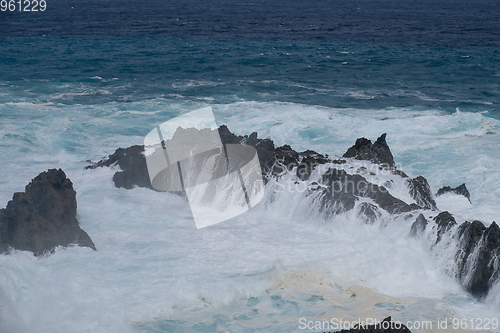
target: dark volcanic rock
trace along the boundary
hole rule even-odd
[[[451,192],[456,194],[465,196],[469,201],[471,204],[470,195],[470,194],[467,188],[466,187],[465,183],[464,183],[459,186],[455,188],[452,188],[448,186],[445,186],[441,188],[438,190],[436,195],[439,196],[443,194]]]
[[[353,209],[357,201],[361,201],[358,215],[368,223],[373,223],[381,214],[380,208],[392,214],[406,213],[413,210],[426,209],[436,210],[436,204],[428,183],[424,177],[409,178],[404,172],[396,169],[393,156],[386,142],[386,134],[382,134],[373,144],[366,138],[357,139],[355,145],[349,148],[343,157],[370,161],[380,165],[378,169],[389,168],[390,172],[407,179],[409,192],[416,203],[409,205],[391,195],[385,187],[369,183],[361,174],[349,174],[341,168],[331,168],[322,175],[318,183],[311,183],[309,194],[314,195],[326,217]],[[463,286],[473,294],[480,297],[484,296],[499,277],[500,257],[500,231],[495,222],[487,229],[480,221],[466,222],[457,229],[453,228],[457,223],[452,215],[446,211],[438,214],[434,219],[436,223],[436,244],[440,242],[445,234],[460,240],[456,256],[457,274]],[[299,153],[287,144],[277,148],[271,139],[259,139],[256,132],[249,135],[239,136],[232,133],[224,124],[218,129],[222,144],[247,144],[256,148],[265,183],[273,177],[279,178],[283,173],[291,171],[296,167],[296,177],[303,181],[309,180],[316,167],[327,163],[344,164],[345,160],[333,160],[310,149]],[[133,146],[125,149],[120,148],[107,158],[86,168],[91,168],[118,165],[121,170],[116,172],[113,179],[117,187],[132,188],[136,186],[152,188],[149,177],[143,146]],[[428,222],[421,213],[412,225],[410,235],[415,236],[423,234]],[[437,196],[450,191],[465,196],[470,200],[470,195],[464,184],[456,188],[445,187],[439,190]],[[0,227],[0,232],[6,233],[9,229],[4,222]],[[5,242],[0,244],[5,251]]]
[[[299,153],[301,157],[300,163],[298,164],[296,174],[299,179],[304,180],[308,180],[312,172],[317,165],[325,164],[330,161],[326,157],[311,150],[308,150],[301,153]]]
[[[410,236],[417,236],[422,234],[425,230],[428,223],[427,219],[425,218],[423,214],[420,214],[416,219],[414,223],[412,224],[410,232]]]
[[[433,210],[437,209],[435,200],[433,198],[431,190],[429,185],[426,179],[422,176],[417,176],[419,177],[409,179],[407,180],[408,184],[409,192],[413,199],[416,201],[417,205],[425,209],[429,209]]]
[[[342,160],[333,161],[320,154],[310,150],[302,152],[298,152],[294,150],[288,145],[275,148],[274,142],[269,139],[258,139],[256,131],[249,135],[242,136],[238,136],[230,132],[227,126],[223,125],[218,129],[222,144],[237,144],[242,143],[255,147],[258,155],[264,180],[267,182],[271,176],[276,176],[286,170],[290,171],[297,166],[297,176],[304,180],[308,179],[315,166],[329,162],[338,163],[346,163]],[[116,172],[113,178],[116,187],[122,187],[128,189],[138,186],[153,189],[149,177],[143,146],[136,145],[125,149],[119,148],[112,154],[98,162],[87,166],[85,169],[94,169],[100,167],[118,165],[121,170]]]
[[[342,333],[412,333],[404,324],[397,322],[392,321],[391,317],[387,317],[381,322],[374,325],[360,326],[349,329],[345,329],[338,332]]]
[[[275,148],[274,142],[269,139],[259,139],[256,132],[243,136],[238,136],[230,132],[226,126],[222,125],[219,129],[219,134],[223,144],[234,144],[241,143],[254,146],[259,157],[262,173],[266,182],[272,177],[280,176],[284,171],[290,171],[296,166],[296,176],[301,180],[308,180],[315,167],[327,163],[343,164],[346,160],[332,160],[323,155],[311,150],[307,150],[303,152],[297,152],[288,145]],[[330,187],[330,194],[324,196],[323,208],[328,207],[332,214],[352,209],[358,197],[366,197],[370,198],[383,209],[391,213],[400,213],[420,208],[415,205],[409,205],[389,194],[386,188],[369,183],[361,175],[350,175],[341,170],[331,169],[334,175],[323,174],[323,182],[331,185],[339,183],[345,191],[338,191]],[[116,172],[113,179],[117,187],[131,188],[138,186],[152,188],[150,182],[145,159],[143,146],[133,146],[126,149],[118,148],[115,153],[95,164],[88,166],[87,169],[107,166],[118,165],[121,170]],[[352,152],[357,159],[369,159],[377,163],[393,166],[394,162],[383,133],[374,144],[363,138],[357,140],[356,145],[350,148],[344,156],[349,157]],[[373,215],[366,211],[368,219],[373,219]],[[354,183],[353,189],[348,188]],[[319,191],[324,191],[324,187]]]
[[[395,167],[393,156],[386,142],[386,133],[383,133],[372,145],[371,141],[365,138],[358,138],[353,146],[349,148],[343,156],[343,157],[348,158],[354,158],[360,160],[367,160],[388,167]]]
[[[459,242],[459,247],[456,255],[456,259],[458,276],[463,286],[473,295],[480,298],[486,296],[489,290],[498,279],[500,274],[500,229],[494,221],[487,229],[481,221],[474,221],[472,222],[465,222],[459,226],[458,232]]]
[[[27,185],[24,192],[15,193],[12,200],[8,203],[6,208],[0,210],[0,252],[6,252],[11,248],[22,250],[31,251],[36,255],[40,255],[59,246],[67,246],[71,244],[89,247],[95,250],[95,246],[87,233],[80,228],[76,215],[77,206],[76,197],[72,182],[68,179],[62,170],[51,169],[46,172],[42,172]]]
[[[356,188],[356,184],[366,181],[361,175],[349,175],[344,170],[330,169],[322,176],[320,183],[324,186],[317,188],[321,194],[320,201],[321,208],[326,214],[326,216],[331,216],[353,209],[357,200],[358,200],[359,192]]]
[[[372,199],[381,208],[392,214],[407,212],[416,208],[407,204],[401,200],[392,196],[385,187],[370,183],[363,177],[358,174],[351,175],[342,169],[335,169],[331,168],[322,176],[321,183],[323,186],[318,188],[321,194],[320,199],[322,210],[326,212],[328,216],[340,213],[352,209],[359,197],[364,197]]]
[[[122,171],[118,171],[114,174],[113,179],[115,186],[121,188],[132,189],[134,186],[145,187],[153,189],[150,181],[146,161],[144,154],[144,146],[135,145],[125,149],[119,148],[110,156],[94,164],[88,166],[84,169],[94,169],[98,167],[118,165]]]
[[[267,175],[273,172],[273,168],[275,163],[275,147],[274,142],[270,139],[258,139],[256,131],[248,136],[238,136],[229,131],[226,125],[221,125],[219,129],[219,135],[223,144],[237,144],[241,143],[246,144],[253,146],[256,150],[258,155],[263,175]],[[296,161],[296,157],[297,152],[293,151],[290,147],[290,152],[295,158],[289,157],[290,161]]]
[[[456,221],[452,215],[447,211],[442,211],[444,212],[439,213],[434,219],[437,225],[437,236],[436,243],[438,243],[441,239],[442,235],[448,231],[454,226],[457,224]]]
[[[452,237],[458,239],[458,243],[456,253],[454,258],[456,265],[456,276],[460,281],[461,285],[469,292],[476,297],[481,298],[486,296],[489,290],[500,277],[500,229],[494,221],[487,229],[481,221],[470,222],[466,221],[459,226],[457,232]],[[440,242],[444,234],[450,231],[450,229],[457,224],[451,213],[444,211],[434,218],[437,225],[437,238],[436,243]]]
[[[267,180],[272,176],[277,176],[286,170],[290,171],[297,166],[297,177],[302,180],[307,180],[310,176],[314,167],[332,161],[323,155],[311,150],[301,152],[297,152],[288,145],[284,145],[280,147],[275,147],[274,142],[270,139],[258,139],[256,131],[248,136],[238,136],[230,132],[226,125],[222,125],[219,129],[219,134],[223,144],[232,144],[241,143],[253,146],[257,152],[261,166],[263,177]],[[345,163],[345,161],[334,161],[332,162]]]

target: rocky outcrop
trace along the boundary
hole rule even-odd
[[[232,133],[223,125],[218,129],[222,144],[246,144],[255,147],[258,155],[264,181],[268,182],[272,178],[278,178],[295,169],[296,182],[309,181],[314,171],[318,166],[327,164],[326,171],[310,183],[308,195],[313,195],[325,217],[329,218],[337,214],[357,208],[359,217],[367,223],[374,223],[382,214],[384,210],[391,214],[401,214],[417,210],[438,210],[428,181],[422,175],[411,179],[403,172],[396,169],[393,156],[386,142],[386,134],[381,135],[374,143],[365,138],[359,138],[353,146],[343,155],[344,159],[333,159],[311,150],[299,152],[287,144],[277,148],[271,139],[259,139],[256,132],[249,135],[239,136]],[[435,235],[432,241],[434,247],[444,239],[455,238],[458,245],[455,260],[456,275],[466,289],[478,297],[484,297],[495,281],[499,280],[500,232],[495,222],[488,229],[480,221],[466,222],[457,227],[457,222],[451,213],[445,211],[432,218],[434,232],[425,232],[431,222],[427,220],[423,214],[418,215],[410,230],[410,236]],[[144,153],[143,146],[133,146],[125,149],[120,148],[108,157],[87,167],[92,168],[116,165],[121,169],[115,173],[113,179],[117,187],[132,188],[136,186],[151,188]],[[409,204],[393,196],[386,187],[369,182],[366,178],[368,174],[360,168],[356,171],[349,173],[345,171],[351,162],[346,162],[347,158],[369,161],[376,164],[379,170],[389,170],[392,175],[398,175],[405,179],[409,194],[415,203]],[[447,187],[439,189],[437,196],[450,191],[471,198],[464,184],[454,189]]]
[[[349,329],[344,329],[337,332],[341,333],[411,333],[411,331],[403,324],[399,322],[394,322],[391,317],[386,317],[382,322],[372,325],[368,325],[364,326],[362,325]]]
[[[426,179],[422,175],[415,178],[407,179],[410,196],[415,200],[417,205],[425,209],[433,210],[437,209],[435,200],[433,198],[431,190],[429,185]]]
[[[370,140],[365,138],[358,138],[353,146],[349,148],[343,156],[345,158],[352,158],[360,160],[366,160],[387,167],[395,167],[393,156],[386,142],[386,133],[384,133],[372,144]]]
[[[219,135],[223,144],[238,144],[240,143],[247,144],[254,147],[257,151],[263,175],[267,175],[274,172],[275,160],[276,155],[274,142],[270,139],[259,139],[256,131],[249,135],[242,136],[238,136],[229,131],[226,125],[222,125],[219,129]],[[283,158],[290,162],[298,160],[298,153],[291,149],[282,151]]]
[[[437,191],[436,196],[439,196],[446,193],[454,193],[459,195],[463,195],[465,197],[469,200],[469,203],[471,203],[470,197],[470,193],[466,187],[465,183],[464,183],[459,186],[452,188],[449,186],[445,186],[441,188]]]
[[[277,147],[271,139],[258,139],[258,134],[254,132],[248,136],[238,136],[230,132],[226,125],[222,125],[219,129],[219,134],[223,144],[230,144],[243,143],[255,147],[260,161],[262,173],[266,181],[271,177],[279,175],[286,170],[290,171],[297,166],[296,173],[298,178],[302,180],[307,180],[316,166],[330,162],[339,163],[345,163],[345,161],[339,160],[334,161],[321,154],[311,150],[307,150],[303,152],[297,152],[288,145]]]
[[[479,221],[472,222],[465,222],[459,226],[457,235],[459,239],[458,250],[456,256],[457,270],[457,274],[463,286],[473,295],[480,298],[486,296],[489,290],[492,286],[500,277],[500,229],[494,221],[489,227],[485,227],[483,223]]]
[[[435,244],[436,243],[440,242],[441,239],[443,234],[449,231],[453,226],[457,225],[455,218],[447,211],[444,211],[440,213],[434,218],[434,220],[437,226],[436,240]]]
[[[434,219],[437,225],[436,244],[443,240],[445,234],[448,234],[450,238],[456,239],[455,268],[455,274],[465,289],[473,295],[479,298],[485,297],[492,286],[500,277],[500,229],[496,223],[492,222],[488,228],[481,222],[476,220],[471,222],[467,221],[459,225],[457,229],[453,228],[458,224],[455,219],[449,212],[445,211],[437,215]]]
[[[68,246],[72,244],[96,249],[94,244],[86,232],[82,230],[76,217],[77,206],[76,197],[72,182],[68,179],[62,170],[51,169],[46,172],[42,172],[27,185],[24,192],[15,193],[12,200],[8,203],[6,208],[0,210],[0,253],[6,253],[11,248],[19,250],[31,251],[37,256],[53,250],[58,246]]]
[[[114,174],[113,179],[116,187],[130,189],[136,186],[153,189],[151,183],[148,172],[146,161],[144,154],[144,146],[140,145],[135,145],[125,149],[123,148],[119,148],[111,155],[107,158],[105,158],[98,162],[87,166],[85,169],[93,169],[104,166],[108,167],[117,165],[121,169]]]
[[[224,145],[231,144],[238,144],[242,143],[255,147],[258,154],[264,181],[268,181],[270,177],[277,176],[286,170],[290,171],[297,166],[297,174],[299,178],[304,180],[308,179],[314,167],[328,162],[339,163],[346,162],[342,160],[330,160],[325,156],[310,150],[302,152],[298,152],[294,150],[288,145],[275,148],[274,142],[270,139],[258,139],[256,131],[249,135],[242,136],[238,136],[229,131],[228,127],[223,125],[218,129],[221,141]],[[137,145],[127,148],[119,148],[112,154],[96,163],[92,163],[84,169],[94,169],[100,167],[118,166],[120,169],[114,174],[113,179],[116,187],[130,189],[136,186],[153,189],[149,176],[146,161],[144,154],[144,146]]]
[[[371,199],[381,208],[392,214],[397,214],[412,211],[410,210],[421,208],[414,205],[409,205],[399,199],[392,196],[385,187],[368,182],[365,178],[357,174],[348,174],[345,170],[330,168],[322,177],[320,182],[323,186],[318,187],[320,204],[321,210],[325,212],[328,217],[354,208],[356,201],[360,198],[367,198]]]

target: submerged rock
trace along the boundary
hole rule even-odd
[[[412,224],[410,232],[410,236],[418,236],[422,234],[425,230],[428,223],[427,219],[425,218],[423,214],[420,214],[416,219],[414,223]]]
[[[327,216],[335,215],[353,208],[357,200],[361,197],[372,199],[378,206],[392,214],[396,214],[410,211],[419,207],[412,206],[407,204],[403,201],[391,195],[385,187],[368,182],[365,178],[358,174],[350,175],[345,170],[330,168],[322,177],[320,182],[323,186],[317,188],[320,193],[320,206]]]
[[[469,200],[469,203],[471,203],[470,197],[470,193],[466,187],[465,183],[464,183],[459,186],[452,188],[449,186],[445,186],[441,188],[437,191],[436,196],[439,196],[446,193],[454,193],[459,195],[463,195],[465,197]]]
[[[31,251],[36,255],[41,255],[54,249],[58,246],[68,246],[72,244],[96,249],[94,244],[86,232],[82,230],[76,217],[77,206],[76,197],[72,182],[68,179],[62,170],[51,169],[46,172],[42,172],[27,185],[24,192],[15,193],[12,200],[8,203],[6,208],[0,210],[0,252],[5,253],[11,248],[19,250]]]

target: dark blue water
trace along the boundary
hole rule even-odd
[[[134,101],[156,98],[185,99],[210,98],[213,103],[227,103],[242,100],[277,101],[334,107],[377,108],[417,106],[455,110],[457,106],[463,110],[500,112],[500,49],[496,47],[463,47],[459,48],[377,44],[372,43],[322,40],[222,40],[218,41],[141,37],[12,37],[0,39],[0,102],[21,101],[40,103],[87,104]]]
[[[124,0],[120,1],[106,0],[46,0],[47,8],[45,12],[31,13],[0,13],[3,22],[0,36],[38,36],[42,35],[75,36],[100,35],[105,36],[135,36],[168,37],[188,39],[318,39],[367,41],[372,42],[455,46],[460,45],[500,45],[500,2],[493,0],[418,0],[348,0],[318,0],[314,1],[298,0],[225,0],[203,1],[198,0],[140,1]]]
[[[92,104],[114,101],[124,102],[157,98],[186,99],[207,98],[214,103],[227,103],[241,100],[278,101],[338,107],[381,108],[406,106],[439,108],[452,111],[459,107],[463,110],[499,112],[500,88],[500,1],[374,1],[364,0],[342,1],[146,1],[73,1],[47,0],[45,12],[0,12],[0,102],[14,101]]]
[[[364,0],[342,1],[153,1],[73,1],[47,0],[45,12],[0,12],[0,102],[26,101],[38,103],[91,104],[115,101],[124,102],[156,98],[179,99],[209,99],[214,103],[228,103],[241,100],[278,101],[346,108],[429,107],[452,111],[459,107],[463,110],[499,112],[500,88],[500,1],[374,1]]]

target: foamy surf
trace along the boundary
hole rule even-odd
[[[215,226],[196,230],[188,204],[182,197],[141,188],[129,190],[115,188],[111,179],[115,169],[83,170],[86,158],[96,159],[113,152],[116,147],[142,143],[141,133],[169,115],[178,115],[199,103],[173,104],[167,100],[156,99],[125,106],[112,103],[102,106],[69,106],[61,107],[44,106],[42,120],[30,126],[20,117],[1,129],[8,143],[4,147],[4,173],[17,176],[4,179],[1,194],[3,205],[37,173],[50,167],[63,167],[78,193],[78,219],[95,243],[99,251],[78,248],[58,249],[53,255],[38,258],[20,251],[0,258],[1,328],[8,332],[163,332],[216,331],[239,332],[302,332],[299,319],[327,321],[392,316],[403,323],[425,319],[436,323],[444,318],[494,318],[498,313],[498,288],[493,288],[485,302],[478,302],[465,292],[455,280],[446,274],[450,258],[444,247],[441,252],[430,252],[426,239],[411,239],[408,235],[413,219],[383,215],[371,226],[358,219],[357,209],[328,220],[324,219],[305,192],[280,190],[294,177],[290,175],[268,183],[263,202],[245,214]],[[497,191],[500,179],[491,168],[500,161],[496,146],[499,123],[485,114],[461,112],[451,114],[433,110],[396,109],[373,110],[347,110],[287,103],[240,102],[233,104],[212,106],[219,125],[225,122],[236,134],[248,134],[253,131],[273,139],[279,145],[287,143],[297,150],[311,149],[339,157],[360,135],[373,139],[385,131],[398,167],[413,177],[422,174],[428,179],[433,191],[444,185],[455,186],[465,181],[471,193],[472,204],[463,205],[453,198],[438,197],[438,206],[456,209],[460,221],[473,217],[489,223],[496,217]],[[412,200],[395,178],[391,193],[410,204]],[[372,182],[382,184],[388,179],[367,175]],[[142,124],[144,114],[150,116]],[[127,112],[128,108],[142,113]],[[92,117],[97,111],[102,117]]]

